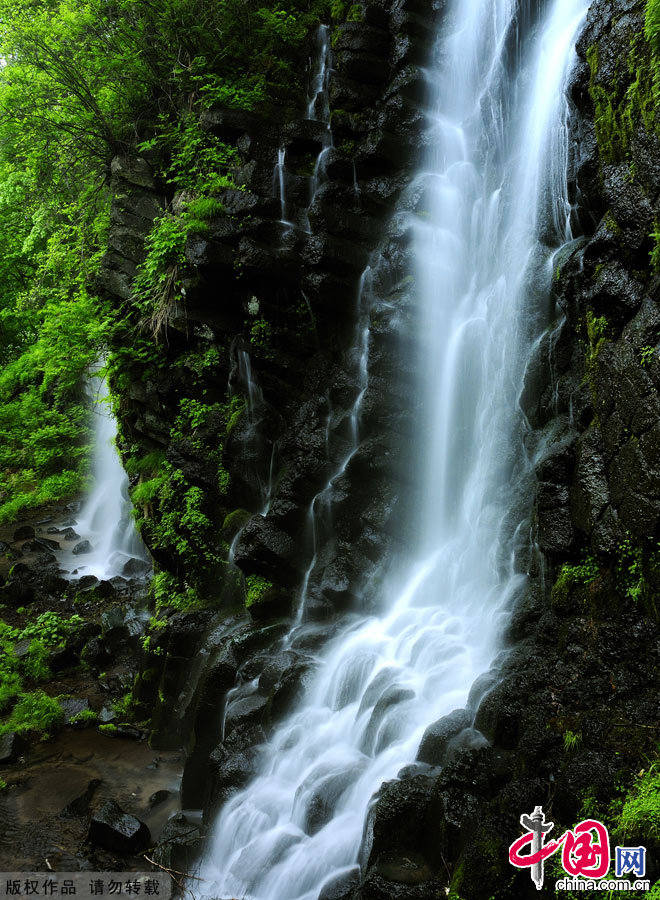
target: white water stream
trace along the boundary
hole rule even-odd
[[[148,554],[136,530],[132,515],[132,506],[128,493],[128,477],[122,466],[116,445],[117,425],[109,403],[107,383],[97,375],[92,375],[89,391],[92,399],[94,420],[94,452],[92,464],[93,486],[76,519],[75,528],[81,539],[89,541],[92,551],[75,556],[68,552],[62,562],[69,571],[77,570],[78,576],[93,575],[102,580],[121,575],[142,574],[142,572],[125,573],[124,568],[130,559],[149,563]]]
[[[381,613],[355,621],[327,646],[302,703],[275,732],[263,750],[261,773],[222,808],[200,875],[206,880],[189,885],[198,895],[253,900],[316,900],[323,885],[356,867],[366,813],[375,791],[414,759],[426,726],[467,702],[471,685],[496,659],[500,629],[526,577],[515,569],[516,550],[531,543],[525,511],[511,524],[512,494],[529,468],[521,443],[525,425],[518,403],[526,362],[535,339],[548,323],[548,294],[556,248],[571,238],[567,176],[568,144],[566,82],[588,0],[454,0],[438,52],[438,67],[428,74],[433,87],[431,149],[413,188],[420,195],[414,222],[420,333],[420,374],[427,418],[419,436],[422,503],[419,513],[419,550],[405,570],[391,576],[385,587]]]

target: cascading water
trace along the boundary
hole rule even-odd
[[[130,560],[139,560],[146,564],[127,574],[143,573],[148,566],[148,554],[137,533],[132,516],[132,506],[128,493],[128,478],[122,466],[115,443],[117,426],[109,404],[109,395],[106,382],[97,375],[93,375],[90,381],[90,392],[93,402],[94,428],[94,453],[92,467],[93,487],[77,518],[76,528],[81,537],[89,541],[93,550],[63,561],[68,569],[78,571],[78,575],[93,575],[101,580],[124,574],[124,568]]]
[[[516,571],[517,550],[530,546],[529,491],[522,511],[512,516],[513,494],[530,480],[523,447],[525,423],[518,404],[525,366],[536,336],[549,323],[548,295],[555,251],[571,237],[566,171],[568,152],[566,81],[588,0],[454,0],[438,55],[440,71],[429,74],[434,87],[430,157],[411,190],[419,198],[414,219],[422,378],[427,420],[420,435],[423,507],[419,510],[419,552],[404,572],[389,577],[380,614],[352,622],[325,650],[303,701],[263,747],[260,774],[222,808],[207,856],[192,890],[218,898],[241,897],[251,900],[316,900],[323,885],[356,869],[365,816],[374,793],[413,759],[427,725],[467,702],[471,685],[496,659],[499,632],[515,594],[524,586],[525,575]],[[468,728],[464,739],[478,741],[480,735]]]
[[[273,176],[273,194],[279,197],[281,212],[280,222],[286,235],[292,228],[300,227],[306,233],[311,234],[308,214],[324,177],[324,159],[332,144],[332,135],[329,123],[330,114],[329,105],[328,82],[330,71],[330,50],[329,29],[328,25],[320,25],[316,34],[314,54],[309,61],[310,84],[308,92],[307,113],[308,120],[324,125],[319,132],[321,149],[316,158],[312,175],[309,179],[308,197],[305,207],[294,211],[290,208],[287,196],[287,187],[288,175],[286,165],[287,150],[284,146],[279,148]]]

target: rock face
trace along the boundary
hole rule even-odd
[[[128,855],[136,853],[149,845],[151,837],[148,827],[142,822],[133,816],[126,813],[113,801],[105,801],[91,817],[88,837],[91,843],[109,850]]]
[[[183,294],[168,311],[161,366],[125,361],[119,415],[124,447],[163,455],[174,474],[199,495],[211,542],[197,559],[186,558],[161,525],[163,509],[144,509],[144,535],[162,571],[197,585],[208,609],[171,615],[168,628],[155,635],[135,697],[153,714],[153,746],[189,748],[182,789],[184,808],[204,806],[205,820],[254,773],[260,743],[303,690],[317,648],[344,612],[378,604],[377,565],[408,550],[416,535],[398,529],[417,500],[404,475],[415,419],[409,346],[414,320],[407,278],[411,270],[409,234],[391,215],[400,204],[424,140],[422,65],[427,63],[445,5],[396,0],[364,5],[364,20],[332,26],[333,69],[329,87],[333,147],[325,152],[318,190],[311,191],[310,168],[324,145],[328,126],[283,108],[257,114],[214,107],[205,114],[204,128],[241,151],[235,181],[245,188],[221,193],[224,214],[187,240]],[[574,156],[571,180],[581,235],[559,258],[554,291],[559,316],[529,366],[521,402],[532,428],[530,452],[538,462],[534,525],[542,558],[533,564],[529,588],[512,613],[506,659],[474,695],[474,704],[428,727],[417,762],[381,789],[366,826],[360,871],[324,888],[326,897],[385,898],[536,896],[532,881],[509,866],[506,850],[519,832],[519,815],[542,803],[560,827],[574,826],[588,797],[606,812],[618,780],[640,769],[653,741],[642,725],[655,721],[660,640],[653,596],[660,585],[657,545],[660,537],[660,280],[648,265],[660,209],[660,143],[647,118],[626,110],[635,71],[619,65],[644,27],[644,0],[594,0],[579,48],[580,61],[572,84]],[[129,299],[145,236],[157,214],[179,202],[155,177],[153,160],[121,158],[113,164],[114,205],[103,287],[118,305]],[[281,647],[303,587],[308,630],[298,644]],[[286,212],[300,227],[284,227],[275,173],[279,150],[285,151]],[[182,402],[219,406],[186,431],[181,425]],[[631,129],[612,135],[604,131],[603,103],[612,103]],[[181,856],[198,853],[203,832],[196,830]],[[308,828],[321,827],[324,811],[320,806]],[[368,350],[368,381],[359,381]]]
[[[124,452],[164,455],[171,481],[181,481],[201,499],[199,511],[209,523],[196,555],[186,557],[162,526],[164,508],[152,503],[144,511],[143,534],[159,567],[174,578],[194,585],[209,611],[170,616],[168,629],[154,634],[135,697],[152,717],[154,747],[190,747],[183,786],[185,808],[205,806],[205,816],[253,771],[253,747],[298,697],[314,659],[311,648],[325,641],[339,615],[378,604],[377,565],[408,549],[398,524],[415,500],[404,486],[415,411],[404,385],[413,379],[411,354],[403,352],[412,331],[409,233],[391,217],[409,181],[422,142],[424,88],[419,66],[428,59],[441,6],[419,16],[417,0],[398,0],[393,4],[366,3],[363,20],[332,25],[332,72],[329,83],[330,123],[306,119],[304,111],[281,108],[258,113],[212,107],[202,121],[207,132],[237,147],[241,162],[233,178],[244,188],[220,193],[223,209],[204,233],[188,235],[182,297],[168,311],[158,368],[122,353],[118,414]],[[125,305],[152,220],[166,207],[176,211],[181,198],[156,179],[154,159],[120,158],[113,165],[114,205],[102,287],[116,305]],[[310,631],[285,653],[279,645],[303,599]],[[284,226],[275,168],[282,148],[285,152],[286,216],[300,227]],[[182,400],[209,409],[203,424],[181,427]],[[331,128],[333,145],[324,152],[315,184],[311,177]]]
[[[474,725],[483,740],[446,757],[446,746],[463,722],[459,712],[429,727],[420,747],[419,761],[445,765],[440,774],[421,775],[405,769],[401,781],[385,785],[370,815],[362,850],[363,880],[345,898],[454,896],[479,900],[497,896],[533,897],[537,894],[528,872],[517,872],[508,863],[507,846],[520,834],[519,815],[541,804],[555,824],[556,837],[595,810],[621,841],[617,818],[623,803],[618,782],[630,787],[655,751],[649,736],[656,720],[660,645],[657,610],[657,545],[660,532],[659,430],[660,391],[660,281],[649,260],[660,209],[660,143],[655,128],[631,104],[628,89],[635,77],[650,78],[649,47],[637,39],[644,29],[644,2],[595,0],[578,47],[579,61],[572,84],[574,157],[573,192],[578,202],[581,236],[559,259],[554,288],[559,317],[530,364],[522,403],[536,433],[532,450],[538,459],[535,522],[538,543],[545,556],[543,585],[535,577],[514,611],[508,634],[509,652],[477,707]],[[622,117],[628,109],[630,128],[625,133],[603,123],[607,103]],[[425,885],[413,887],[395,860],[414,859]],[[660,846],[648,837],[651,884],[659,877]],[[635,66],[624,71],[618,61],[635,58]]]

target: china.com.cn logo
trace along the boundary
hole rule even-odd
[[[601,880],[607,876],[610,866],[610,844],[608,830],[599,820],[586,819],[575,826],[573,830],[568,830],[558,839],[545,842],[545,837],[554,827],[554,823],[546,822],[542,807],[537,806],[531,815],[521,815],[520,821],[525,833],[511,844],[509,850],[509,862],[517,868],[528,868],[538,891],[542,889],[544,878],[544,861],[561,849],[561,863],[568,876],[600,882],[598,886],[614,888],[619,886],[636,889],[648,889],[648,882],[614,882],[604,885]],[[644,878],[646,847],[617,847],[615,849],[615,873],[617,878],[630,874]],[[571,889],[572,885],[564,880],[556,882],[556,889]]]

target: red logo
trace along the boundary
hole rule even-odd
[[[572,830],[567,830],[559,839],[544,843],[545,837],[554,827],[554,823],[546,822],[541,806],[537,806],[531,816],[523,815],[519,820],[527,832],[513,842],[509,849],[509,862],[517,868],[531,868],[530,874],[538,890],[542,888],[544,877],[544,861],[561,848],[562,866],[568,874],[574,877],[579,875],[595,880],[605,877],[609,869],[610,855],[609,835],[605,826],[597,820],[589,819],[582,821]],[[520,852],[529,846],[529,852]]]

